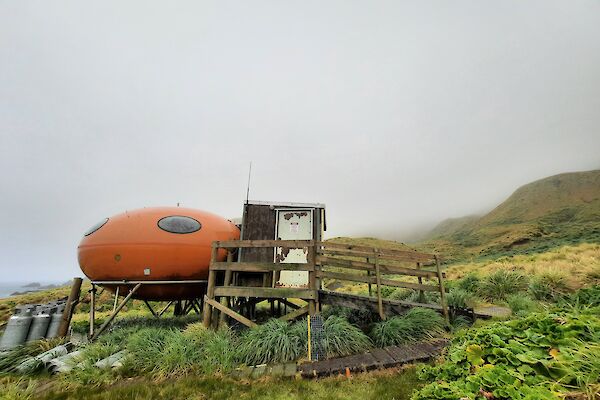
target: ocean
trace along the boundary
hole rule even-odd
[[[24,287],[32,282],[0,282],[0,298],[5,298],[10,297],[11,294],[15,292],[21,292],[35,290],[35,287]],[[58,282],[39,282],[43,286],[48,285],[53,283],[55,284]]]

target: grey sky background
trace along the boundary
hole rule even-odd
[[[164,2],[134,1],[0,1],[0,281],[63,280],[80,274],[75,250],[83,232],[100,219],[132,208],[179,203],[230,217],[241,215],[249,162],[253,161],[251,199],[327,203],[329,235],[380,236],[399,239],[448,217],[484,212],[496,205],[521,184],[556,173],[600,168],[600,1],[251,1],[196,1]]]

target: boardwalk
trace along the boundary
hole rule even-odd
[[[447,344],[447,341],[443,339],[438,339],[430,342],[421,342],[397,346],[391,346],[380,349],[374,349],[366,353],[339,358],[326,360],[303,364],[298,367],[298,371],[302,376],[307,378],[324,376],[336,374],[344,374],[347,368],[352,372],[362,372],[375,369],[386,368],[392,367],[407,363],[428,360],[439,355]]]

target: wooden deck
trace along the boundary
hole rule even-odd
[[[408,363],[428,360],[439,355],[448,343],[446,339],[438,339],[430,342],[420,342],[397,346],[391,346],[380,349],[374,349],[366,353],[303,364],[298,367],[298,371],[304,378],[312,378],[345,373],[347,369],[352,372],[363,372],[376,369],[388,368]]]

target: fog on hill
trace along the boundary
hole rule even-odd
[[[117,213],[146,206],[182,204],[229,217],[241,217],[250,160],[252,164],[250,195],[252,199],[327,203],[328,236],[374,236],[402,240],[419,238],[445,218],[484,214],[508,198],[517,187],[554,174],[600,168],[600,75],[600,3],[594,2],[529,1],[475,2],[464,1],[283,3],[279,2],[105,2],[94,4],[61,0],[57,2],[1,2],[0,7],[0,184],[3,189],[0,199],[0,281],[57,281],[80,275],[75,252],[83,232],[95,223]]]

